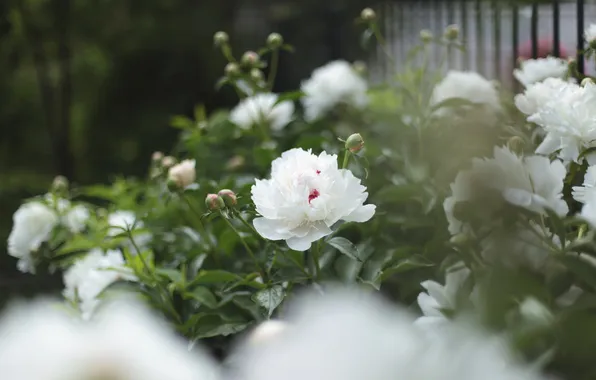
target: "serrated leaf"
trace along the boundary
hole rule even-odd
[[[420,256],[418,257],[414,257],[403,260],[398,263],[383,270],[381,276],[381,282],[392,276],[399,273],[403,273],[412,270],[424,267],[430,267],[434,265]]]
[[[214,294],[207,287],[200,286],[193,289],[192,291],[184,293],[184,297],[193,299],[210,308],[217,308],[218,302]]]
[[[192,280],[191,285],[210,284],[225,283],[235,281],[242,281],[243,278],[233,273],[222,270],[203,270]]]
[[[285,291],[281,285],[274,285],[273,287],[262,290],[256,293],[252,296],[252,300],[258,305],[265,310],[267,318],[270,318],[276,308],[280,305],[283,300],[285,296]]]
[[[353,259],[361,262],[365,259],[362,254],[354,244],[347,239],[342,237],[335,237],[327,241],[327,243],[338,250],[343,254]]]

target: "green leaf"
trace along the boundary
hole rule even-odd
[[[478,105],[466,99],[460,98],[449,98],[437,104],[431,108],[431,113],[433,113],[438,110],[444,108],[459,108],[467,106],[468,107],[478,107]]]
[[[401,273],[407,272],[416,269],[426,267],[430,267],[434,265],[427,260],[421,256],[416,256],[406,259],[405,259],[394,265],[384,269],[381,274],[381,282],[396,274]]]
[[[546,212],[548,216],[551,227],[553,231],[559,238],[563,247],[565,246],[566,236],[566,229],[563,220],[553,211],[547,208],[546,207]]]
[[[190,119],[184,116],[175,116],[171,118],[170,122],[170,126],[174,128],[181,129],[192,129],[194,125],[194,122]]]
[[[280,305],[283,300],[285,296],[285,291],[281,285],[274,285],[273,287],[262,290],[258,292],[253,295],[252,300],[258,305],[265,310],[266,314],[265,314],[269,319],[276,308]]]
[[[168,279],[172,282],[176,284],[181,284],[183,281],[183,277],[181,273],[177,270],[168,268],[157,268],[155,271],[156,274],[164,277]]]
[[[586,260],[574,255],[561,255],[556,257],[572,272],[581,280],[591,287],[592,289],[596,289],[596,267],[591,263]]]
[[[214,294],[208,288],[201,286],[195,288],[190,292],[184,293],[184,297],[193,299],[208,307],[212,309],[218,307],[218,302]]]
[[[300,91],[295,91],[293,92],[289,92],[281,94],[278,98],[275,104],[278,104],[284,101],[294,101],[298,100],[304,96],[304,92]]]
[[[202,104],[201,104],[196,106],[194,110],[194,114],[195,122],[198,123],[202,122],[207,120],[207,113],[204,105]]]
[[[362,254],[354,244],[347,239],[342,237],[335,237],[327,241],[327,243],[338,250],[343,254],[353,259],[361,262],[365,259]]]
[[[243,278],[233,273],[227,271],[221,270],[204,270],[200,271],[196,278],[191,282],[191,285],[216,284],[219,283],[224,283],[241,280],[242,282]]]
[[[86,238],[86,237],[80,235],[76,235],[70,240],[65,243],[57,252],[58,255],[64,255],[77,252],[88,251],[92,249],[97,247],[97,243]]]
[[[374,34],[373,30],[369,28],[369,29],[364,30],[364,31],[361,36],[360,40],[360,44],[363,49],[367,49],[371,39],[372,38]]]

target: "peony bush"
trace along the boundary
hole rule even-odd
[[[180,139],[167,155],[158,151],[149,159],[146,179],[118,178],[113,183],[79,187],[58,176],[47,193],[25,201],[14,215],[7,248],[20,271],[33,275],[47,271],[63,274],[63,298],[13,304],[0,320],[0,371],[2,378],[20,380],[285,379],[504,379],[591,378],[596,371],[593,355],[596,350],[596,86],[591,78],[577,72],[574,61],[552,57],[525,61],[512,73],[524,89],[515,95],[477,73],[454,70],[448,63],[453,51],[464,48],[454,24],[437,38],[425,30],[405,69],[380,82],[370,81],[364,64],[334,61],[314,70],[295,92],[273,93],[280,54],[293,54],[281,35],[272,32],[263,48],[236,55],[225,31],[214,34],[215,47],[229,60],[216,86],[233,90],[239,98],[234,109],[209,113],[199,104],[192,116],[173,116],[171,126],[180,130]],[[365,39],[386,50],[374,10],[366,8],[360,17]],[[439,69],[429,69],[431,49],[439,45],[442,57]],[[592,55],[596,44],[593,24],[584,33]]]

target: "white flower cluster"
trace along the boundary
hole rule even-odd
[[[278,102],[279,98],[278,95],[271,93],[260,93],[243,100],[231,111],[230,120],[241,128],[246,130],[255,127],[265,127],[277,131],[281,130],[293,120],[294,104],[290,101],[284,101]]]
[[[13,227],[8,239],[8,253],[12,256],[19,259],[17,266],[20,271],[35,274],[36,259],[35,255],[43,243],[47,242],[55,228],[60,224],[67,228],[71,233],[79,233],[84,229],[89,215],[87,208],[81,205],[72,206],[70,202],[64,199],[55,199],[52,194],[47,194],[43,199],[30,201],[23,204],[13,215]]]
[[[562,79],[567,75],[568,69],[568,63],[563,59],[550,56],[546,58],[530,59],[522,61],[519,69],[515,69],[513,73],[515,78],[526,88],[532,85],[543,81],[548,78],[555,78]]]

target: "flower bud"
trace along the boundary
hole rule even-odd
[[[581,82],[581,86],[584,87],[587,85],[593,85],[594,83],[593,79],[589,77],[585,77]]]
[[[250,75],[252,79],[256,82],[262,81],[264,78],[264,76],[261,70],[257,68],[253,68],[250,72]]]
[[[264,322],[259,325],[252,331],[248,337],[248,342],[251,344],[261,344],[265,343],[270,342],[278,337],[286,331],[289,327],[287,323],[285,322],[274,320],[270,320]]]
[[[241,59],[241,63],[246,66],[251,67],[255,66],[259,61],[259,56],[256,52],[252,51],[248,51],[243,54],[243,55]]]
[[[447,40],[452,41],[456,40],[459,36],[459,26],[454,24],[447,26],[445,30],[444,35]]]
[[[157,162],[162,160],[164,156],[163,152],[157,151],[152,154],[152,161]]]
[[[218,47],[228,43],[229,41],[229,37],[227,33],[223,31],[219,31],[215,33],[213,38],[214,44],[214,45]]]
[[[169,168],[176,164],[176,160],[174,157],[170,156],[167,156],[163,158],[161,163],[164,168]]]
[[[355,61],[352,66],[355,72],[359,74],[359,75],[363,75],[366,74],[367,70],[367,66],[365,62],[361,61]]]
[[[450,243],[454,245],[461,245],[465,244],[468,240],[468,238],[467,234],[463,233],[460,233],[455,235],[450,239]]]
[[[63,193],[67,191],[68,191],[69,186],[69,182],[67,178],[61,175],[57,175],[54,179],[51,186],[52,192],[57,193]]]
[[[237,199],[236,195],[232,190],[228,189],[223,189],[218,192],[218,196],[222,198],[226,206],[231,207],[235,206],[237,203]]]
[[[270,48],[274,49],[280,47],[283,43],[283,37],[278,33],[272,33],[268,36],[267,41],[267,46]]]
[[[223,199],[219,195],[215,194],[208,194],[205,199],[205,204],[208,210],[212,211],[216,211],[221,209],[225,207],[225,203]]]
[[[376,18],[376,14],[374,10],[370,8],[366,8],[361,11],[361,19],[368,22],[374,21]]]
[[[233,77],[237,76],[240,72],[240,68],[238,64],[231,62],[226,65],[224,70],[225,74],[229,77]]]
[[[168,187],[176,185],[179,190],[185,188],[194,182],[196,178],[196,172],[195,168],[196,164],[195,160],[184,160],[178,164],[171,167],[168,172]]]
[[[508,140],[507,145],[507,146],[511,152],[518,154],[522,154],[524,150],[525,144],[524,140],[521,137],[517,136],[513,136]]]
[[[434,37],[431,31],[427,29],[423,29],[420,33],[420,38],[422,42],[426,44],[432,42],[432,41]]]
[[[346,141],[345,146],[346,149],[348,150],[352,153],[356,153],[360,151],[364,145],[364,141],[361,135],[357,133],[350,135]]]

